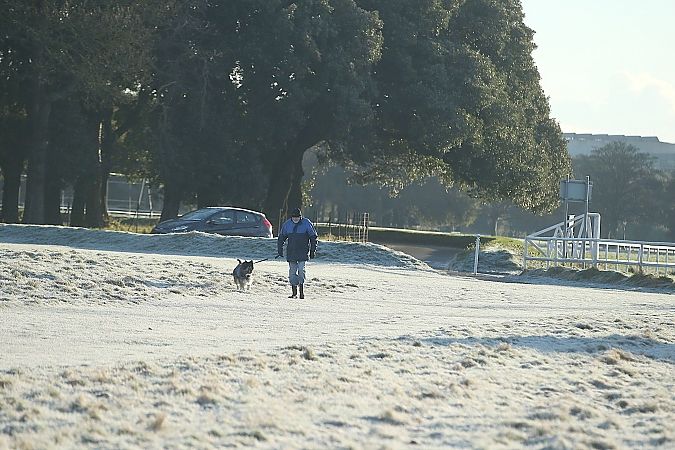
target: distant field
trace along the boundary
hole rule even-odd
[[[390,243],[420,245],[442,246],[460,249],[473,249],[475,242],[476,234],[466,234],[426,231],[410,230],[393,228],[371,227],[368,232],[370,242],[382,244]],[[106,228],[110,230],[144,233],[149,234],[158,219],[138,218],[125,218],[123,219],[113,219]],[[522,252],[522,244],[518,239],[490,236],[480,236],[481,246],[487,246],[498,245]],[[331,226],[332,233],[329,233],[329,227],[324,225],[315,226],[321,240],[334,240],[338,234],[336,225]]]
[[[369,241],[382,244],[389,243],[439,246],[443,246],[461,249],[469,249],[474,248],[476,238],[476,234],[465,234],[427,231],[409,230],[392,228],[370,227],[368,231]],[[498,245],[518,251],[522,251],[522,243],[518,239],[496,236],[480,236],[481,246],[487,246]],[[328,227],[320,225],[316,227],[320,237],[329,235]]]

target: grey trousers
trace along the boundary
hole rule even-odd
[[[292,286],[297,286],[300,284],[304,284],[305,278],[305,265],[306,261],[289,261],[289,281]]]

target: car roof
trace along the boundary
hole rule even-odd
[[[210,207],[206,207],[198,209],[199,210],[206,210],[211,209],[215,212],[216,211],[229,209],[232,210],[247,212],[259,215],[265,215],[264,213],[257,211],[247,209],[243,208],[228,206],[214,206]]]

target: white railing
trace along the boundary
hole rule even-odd
[[[548,268],[561,265],[578,266],[583,268],[592,267],[603,269],[626,270],[632,267],[641,272],[650,271],[656,273],[675,274],[675,243],[634,241],[599,239],[599,215],[594,213],[587,216],[583,216],[558,224],[526,237],[524,245],[523,267],[527,269],[528,262],[536,261]],[[553,236],[544,236],[548,232],[553,232]],[[591,237],[584,237],[586,230]]]

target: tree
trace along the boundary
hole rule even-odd
[[[9,223],[16,223],[19,219],[18,198],[21,179],[27,155],[27,147],[30,136],[28,130],[28,124],[26,116],[25,95],[21,85],[20,66],[13,55],[17,48],[17,43],[14,35],[3,30],[12,30],[11,15],[3,13],[0,17],[0,28],[4,32],[0,34],[0,172],[3,178],[2,207],[0,214],[0,220]]]
[[[0,103],[0,150],[0,172],[3,178],[2,207],[0,214],[0,221],[8,223],[17,223],[19,219],[18,199],[21,180],[26,157],[26,148],[29,137],[25,112],[20,106]]]
[[[665,189],[664,203],[665,209],[664,218],[665,216],[665,225],[669,231],[669,236],[672,241],[675,241],[675,203],[671,200],[675,198],[675,171],[672,171]]]
[[[290,206],[302,203],[302,158],[310,148],[318,149],[322,161],[339,163],[356,173],[353,180],[385,184],[395,193],[412,180],[433,175],[487,201],[507,199],[533,210],[548,210],[555,202],[558,180],[568,173],[568,161],[558,125],[551,119],[532,59],[532,32],[522,24],[522,11],[517,0],[386,0],[241,0],[236,2],[131,0],[104,3],[91,0],[1,0],[0,83],[8,98],[3,100],[4,116],[24,117],[30,131],[26,223],[57,222],[57,191],[67,182],[75,185],[77,203],[75,223],[98,227],[105,220],[105,180],[116,163],[165,186],[163,219],[177,215],[182,201],[204,206],[231,201],[262,209],[274,220]],[[81,136],[68,137],[61,133],[66,120],[83,125]],[[73,167],[55,165],[57,159],[73,161]]]
[[[362,10],[351,0],[312,0],[296,3],[266,2],[243,20],[238,37],[241,50],[235,70],[239,77],[239,94],[245,105],[247,141],[261,149],[267,192],[262,207],[275,222],[279,211],[284,215],[289,205],[301,205],[302,158],[306,151],[320,144],[330,153],[337,154],[348,151],[358,134],[356,130],[370,120],[371,74],[373,65],[379,57],[381,38],[379,31],[380,23],[375,14]]]
[[[379,157],[356,163],[362,168],[359,180],[399,184],[434,173],[449,185],[456,184],[473,195],[488,201],[510,200],[531,210],[546,211],[556,206],[558,180],[569,173],[569,160],[559,127],[550,117],[548,103],[539,84],[539,76],[531,56],[533,48],[532,31],[524,25],[522,9],[518,1],[475,0],[457,1],[428,0],[417,2],[398,0],[360,0],[359,4],[369,10],[378,11],[384,23],[384,51],[375,73],[379,95],[374,105],[377,119],[376,130],[380,152]]]
[[[645,223],[663,223],[663,211],[666,203],[664,174],[654,168],[654,158],[645,153],[641,153],[635,146],[620,142],[612,142],[604,146],[593,150],[590,155],[582,155],[574,158],[574,173],[578,176],[589,176],[593,182],[592,205],[593,209],[600,213],[602,218],[602,235],[616,238],[623,237],[624,232],[637,238],[638,227]]]
[[[239,65],[239,52],[243,52],[238,36],[240,28],[246,26],[246,17],[266,8],[266,2],[249,1],[216,3],[200,0],[173,3],[158,28],[159,39],[154,49],[155,63],[153,79],[145,89],[154,96],[148,126],[153,134],[150,158],[159,182],[164,185],[164,206],[160,221],[177,216],[182,202],[196,203],[198,207],[209,206],[238,199],[238,202],[259,203],[264,188],[260,186],[261,161],[257,147],[250,141],[246,143],[243,119],[245,105],[238,90],[240,86]]]
[[[32,139],[29,144],[28,175],[24,223],[46,223],[46,198],[54,196],[48,173],[52,158],[49,152],[49,131],[53,104],[59,100],[77,98],[90,114],[99,118],[111,108],[112,100],[137,79],[146,49],[144,33],[132,0],[106,4],[89,0],[67,1],[53,1],[35,0],[28,2],[13,0],[3,0],[2,8],[8,26],[3,29],[5,46],[2,69],[12,68],[11,77],[26,95],[15,100],[24,105]],[[93,175],[100,190],[100,172]],[[90,152],[97,154],[100,149],[94,146]]]

